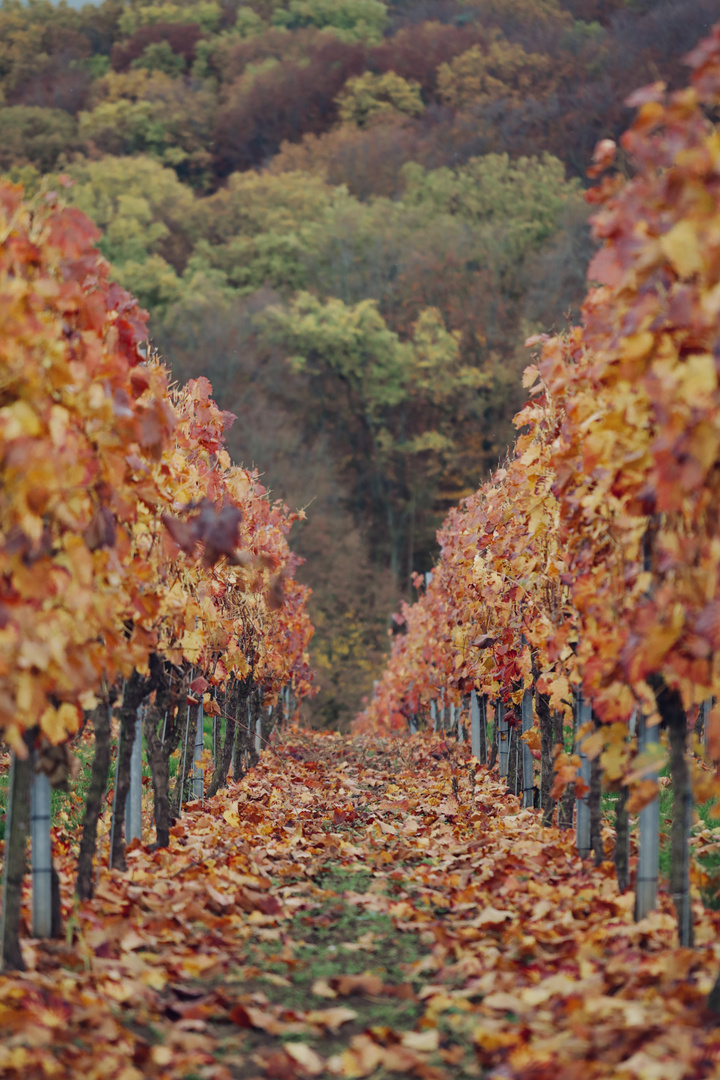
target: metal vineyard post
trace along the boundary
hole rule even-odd
[[[52,932],[52,867],[50,826],[51,822],[51,798],[49,778],[45,773],[33,770],[30,789],[31,799],[30,817],[32,848],[32,930],[34,938],[49,938]]]
[[[636,899],[635,908],[636,921],[644,918],[657,906],[658,871],[659,865],[659,800],[655,798],[639,812],[639,852],[635,888]],[[639,751],[643,753],[659,743],[659,726],[647,727],[644,716],[640,715],[638,729]],[[652,773],[648,779],[657,779],[657,773]]]
[[[588,799],[590,780],[591,763],[582,750],[583,735],[577,742],[577,751],[581,759],[580,776],[588,789],[582,797],[577,799],[576,834],[576,840],[578,852],[582,858],[588,858],[591,848],[590,821],[590,807]],[[592,707],[590,703],[585,701],[581,689],[576,695],[576,731],[592,720]]]
[[[532,753],[527,743],[523,741],[522,746],[523,792],[523,807],[532,807],[534,803],[534,774]],[[531,690],[524,690],[522,702],[522,733],[530,732],[533,725],[533,695]]]
[[[142,744],[143,728],[142,715],[145,707],[141,707],[138,711],[135,732],[130,761],[130,784],[125,809],[125,841],[127,845],[134,839],[142,840]]]
[[[198,706],[198,711],[195,737],[193,779],[193,797],[202,799],[204,794],[204,773],[202,765],[199,763],[202,757],[204,746],[204,717],[203,704],[201,700]]]

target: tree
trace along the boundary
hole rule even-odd
[[[135,2],[125,7],[118,21],[119,30],[125,35],[134,35],[152,26],[159,25],[172,28],[187,25],[197,25],[205,32],[211,32],[218,29],[222,20],[222,7],[214,0],[198,0],[188,3],[183,2],[177,3],[167,0],[167,2],[153,3]]]
[[[390,71],[407,80],[420,83],[425,103],[436,97],[438,71],[441,65],[464,53],[472,46],[487,40],[488,35],[483,26],[470,22],[463,25],[446,25],[431,18],[416,24],[401,28],[398,32],[369,49],[368,66],[371,71],[385,73]]]
[[[191,190],[179,181],[174,171],[151,158],[139,156],[131,160],[109,157],[94,161],[77,161],[67,170],[74,182],[68,191],[68,201],[88,215],[104,233],[100,243],[104,255],[114,264],[119,265],[128,260],[143,261],[152,254],[159,254],[180,271],[184,268],[198,232],[195,199]]]
[[[171,60],[170,53],[178,60],[182,61],[182,70],[191,65],[195,58],[197,44],[203,35],[202,27],[195,22],[157,22],[142,26],[131,35],[123,44],[117,43],[112,47],[111,60],[113,69],[118,72],[126,71],[144,56],[151,46],[160,47],[167,62]],[[168,71],[168,75],[179,72]]]
[[[60,155],[71,151],[77,144],[77,126],[72,116],[60,110],[21,105],[0,108],[0,169],[5,171],[17,166],[31,164],[42,172],[48,172],[55,168]]]
[[[320,29],[332,29],[342,40],[376,42],[381,39],[387,22],[387,6],[379,0],[289,0],[288,6],[276,8],[273,17],[274,25],[292,29],[310,26],[314,26]]]
[[[366,72],[359,76],[349,79],[338,98],[339,117],[341,121],[355,124],[359,127],[365,127],[369,120],[382,112],[393,111],[413,116],[421,114],[424,108],[420,95],[420,87],[418,83],[408,81],[392,72],[381,75]]]
[[[356,521],[373,521],[374,544],[399,582],[405,583],[408,565],[413,566],[417,536],[425,538],[446,459],[455,449],[446,425],[460,397],[476,394],[486,381],[480,372],[461,364],[458,335],[447,332],[439,311],[424,310],[414,327],[411,340],[403,341],[387,327],[373,300],[363,300],[351,307],[334,298],[323,303],[307,293],[299,293],[287,308],[268,308],[261,319],[270,340],[288,353],[292,368],[309,376],[311,394],[316,401],[334,403],[332,411],[323,406],[306,420],[309,431],[327,433],[340,460],[347,462],[343,472],[351,486]]]
[[[418,128],[407,116],[389,108],[378,112],[367,127],[359,128],[354,124],[341,124],[319,135],[306,134],[299,143],[283,142],[278,152],[269,163],[267,171],[273,175],[290,172],[305,172],[320,177],[332,186],[343,186],[360,201],[366,201],[375,195],[395,199],[400,198],[405,186],[401,167],[410,159],[426,166],[435,164]]]
[[[186,64],[185,59],[173,51],[169,43],[165,40],[146,46],[140,56],[131,62],[131,68],[144,68],[151,72],[160,71],[172,77],[177,77],[183,74]]]
[[[550,58],[538,53],[527,53],[521,45],[511,43],[498,36],[488,46],[476,45],[450,62],[441,65],[438,70],[438,97],[457,111],[475,104],[483,106],[501,97],[523,103],[528,96],[541,98],[550,94],[554,88],[555,76]]]
[[[204,241],[197,248],[209,265],[223,271],[231,285],[243,293],[250,293],[265,285],[290,291],[309,285],[307,267],[313,255],[321,249],[326,235],[323,225],[335,208],[349,202],[345,190],[331,188],[318,179],[302,173],[273,177],[247,172],[231,176],[226,187],[200,203],[198,222]]]
[[[215,170],[222,178],[234,171],[259,165],[276,153],[283,140],[297,141],[307,132],[319,132],[331,127],[337,116],[336,96],[348,78],[361,72],[364,66],[364,48],[359,44],[340,41],[333,35],[318,35],[316,45],[307,60],[295,63],[284,62],[257,73],[248,87],[242,80],[227,91],[225,102],[219,110],[213,136]]]
[[[211,89],[198,87],[181,78],[174,78],[162,70],[150,70],[141,56],[138,67],[127,74],[111,75],[100,81],[94,92],[94,107],[79,116],[79,137],[96,157],[98,152],[118,156],[127,155],[150,154],[173,166],[183,178],[200,187],[206,187],[210,163],[210,131],[216,112],[216,99]]]

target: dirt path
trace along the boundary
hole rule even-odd
[[[409,1074],[428,1080],[445,1077],[546,1080],[679,1080],[720,1076],[720,1032],[705,1026],[701,1008],[720,956],[717,915],[701,915],[695,951],[675,949],[670,903],[639,926],[632,921],[632,894],[618,896],[610,863],[593,871],[573,854],[572,836],[541,827],[536,811],[524,811],[493,775],[470,766],[465,749],[438,739],[377,740],[302,733],[289,735],[245,780],[206,804],[191,804],[175,827],[170,851],[131,850],[128,875],[103,874],[95,899],[70,916],[71,944],[30,945],[26,954],[35,971],[0,981],[0,1077],[82,1077],[88,1080],[195,1077],[210,1080]],[[65,886],[70,886],[71,854],[67,855]]]

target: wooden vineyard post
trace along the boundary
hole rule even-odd
[[[30,827],[32,843],[31,865],[32,873],[32,932],[34,938],[48,938],[52,936],[52,866],[50,826],[51,822],[51,799],[49,777],[43,772],[33,770],[30,789]]]
[[[713,704],[713,698],[705,700],[699,707],[698,716],[698,720],[696,724],[696,732],[702,740],[703,748],[706,759],[709,760],[709,719]]]
[[[130,784],[125,807],[125,842],[127,846],[133,839],[142,840],[142,745],[143,725],[141,716],[143,707],[138,710],[138,715],[130,760]]]
[[[508,723],[505,717],[504,704],[499,698],[496,707],[496,718],[498,745],[499,772],[500,778],[507,778],[509,770],[509,759],[510,749]]]
[[[449,728],[450,732],[456,732],[458,742],[463,743],[463,737],[461,715],[461,706],[457,706],[451,702],[449,708]]]
[[[578,852],[582,858],[588,858],[591,849],[589,791],[590,783],[591,763],[582,750],[583,737],[578,740],[577,748],[581,761],[580,776],[588,789],[582,797],[577,799],[576,840]],[[592,719],[592,708],[590,703],[585,701],[582,691],[578,690],[576,700],[576,711],[577,719],[576,726],[578,730]]]
[[[639,812],[639,852],[635,886],[635,918],[637,922],[646,917],[657,905],[658,874],[659,866],[659,800],[656,798]],[[639,748],[642,753],[659,743],[659,724],[649,728],[642,713],[639,718]],[[657,781],[657,773],[653,773],[649,778]]]
[[[411,713],[408,717],[408,728],[410,736],[418,732],[418,718],[417,713]],[[409,688],[410,694],[414,688],[414,682],[411,682]]]
[[[193,797],[202,799],[204,794],[204,774],[202,766],[199,762],[201,760],[204,748],[204,713],[202,700],[200,702],[198,708],[197,722],[195,735],[193,777]]]
[[[526,742],[522,742],[523,805],[525,808],[534,806],[534,773],[532,752]],[[525,689],[523,696],[521,708],[522,728],[522,734],[530,731],[533,726],[533,691]]]
[[[23,759],[13,752],[11,764],[4,847],[2,909],[0,915],[0,945],[2,971],[26,970],[20,947],[19,933],[21,912],[22,888],[26,865],[26,852],[29,817],[31,777],[31,753]]]
[[[470,699],[471,733],[471,753],[478,761],[482,761],[481,752],[481,727],[480,706],[476,689],[472,689]]]

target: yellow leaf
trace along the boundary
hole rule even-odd
[[[666,234],[660,238],[660,246],[678,275],[682,277],[688,277],[702,269],[702,258],[701,251],[696,230],[691,222],[686,219],[679,222]]]
[[[601,752],[603,748],[605,740],[605,736],[602,730],[598,730],[593,732],[582,741],[581,748],[583,754],[590,760],[594,760]]]
[[[522,385],[525,389],[531,387],[537,379],[539,375],[539,371],[537,365],[531,364],[524,369],[522,380]]]
[[[5,439],[9,441],[17,438],[37,436],[41,430],[40,421],[36,413],[26,401],[18,400],[11,405],[0,409],[0,428]]]
[[[625,740],[627,729],[624,724],[611,725],[609,736],[609,744],[601,754],[600,762],[604,773],[609,781],[619,780],[623,775],[629,752],[629,747]],[[616,729],[623,729],[617,733]]]
[[[340,1026],[357,1018],[358,1014],[355,1010],[344,1006],[338,1006],[320,1010],[312,1010],[305,1014],[305,1019],[309,1023],[325,1027],[333,1031],[338,1030]],[[323,980],[323,990],[327,985]],[[336,996],[334,990],[331,995]],[[324,994],[321,996],[328,996]]]
[[[622,344],[622,359],[630,361],[638,360],[647,355],[654,345],[655,337],[650,331],[644,331],[625,338]]]
[[[152,1047],[151,1052],[151,1058],[156,1065],[163,1066],[169,1065],[172,1060],[173,1055],[171,1049],[165,1045],[159,1044]]]
[[[312,1076],[317,1076],[325,1071],[325,1063],[322,1057],[314,1050],[305,1043],[297,1042],[286,1042],[284,1048],[286,1053],[295,1061],[300,1065],[305,1072]]]
[[[533,509],[530,514],[528,521],[528,532],[530,536],[536,535],[535,534],[542,523],[544,518],[544,509],[542,505],[538,504]]]
[[[717,378],[714,357],[710,354],[691,355],[680,368],[682,379],[681,387],[683,398],[691,404],[701,400],[704,396],[714,394],[717,387]]]
[[[142,982],[154,990],[161,992],[167,983],[168,977],[165,971],[154,967],[145,970],[141,976]]]
[[[204,646],[204,639],[202,634],[197,631],[186,631],[183,634],[180,645],[184,655],[191,663],[197,662]]]
[[[439,1034],[438,1029],[434,1028],[419,1032],[412,1031],[404,1033],[401,1040],[402,1044],[407,1047],[414,1050],[428,1052],[437,1050],[439,1045]]]
[[[68,736],[74,734],[79,730],[80,722],[80,711],[73,705],[64,701],[57,710],[52,706],[48,706],[41,716],[40,725],[43,732],[52,744],[57,745],[65,741]]]

